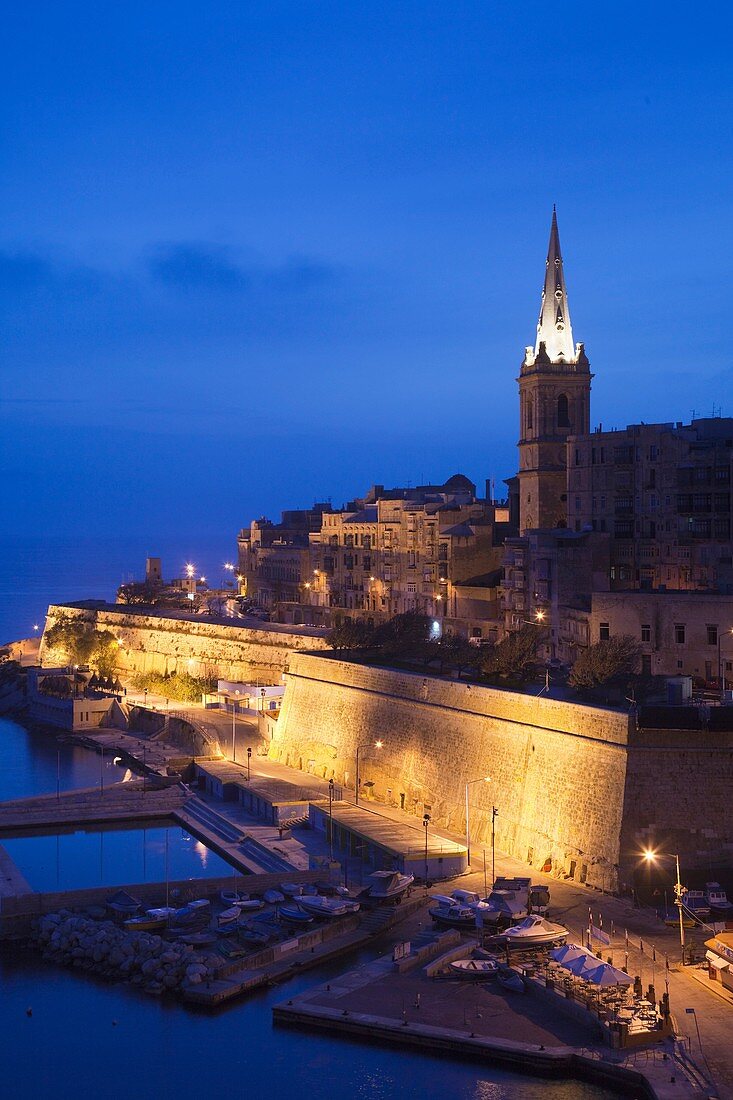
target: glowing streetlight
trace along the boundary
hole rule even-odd
[[[224,563],[224,569],[230,572],[233,572],[235,567],[234,567],[233,563],[229,562],[225,562],[227,563]]]
[[[372,747],[368,745],[359,745],[356,749],[356,769],[355,792],[355,803],[358,807],[359,802],[360,780],[360,753],[362,749]],[[383,747],[383,740],[377,740],[373,743],[373,747],[379,750]]]
[[[674,859],[676,867],[676,880],[674,889],[675,895],[675,904],[678,906],[681,953],[681,962],[684,967],[685,940],[683,916],[683,908],[682,897],[684,890],[680,880],[680,866],[678,854],[664,853],[659,853],[647,848],[643,853],[643,857],[646,863],[652,864],[661,859]]]
[[[36,634],[39,630],[40,629],[39,624],[38,625],[37,623],[33,625],[33,629]]]
[[[190,578],[194,578],[196,571],[196,566],[192,563],[188,563],[185,568],[186,575]]]
[[[474,780],[468,781],[465,785],[465,804],[466,834],[467,862],[470,867],[470,846],[469,801],[469,789],[472,785],[483,782],[491,782],[491,776],[485,776]]]

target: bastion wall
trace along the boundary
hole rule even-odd
[[[465,834],[465,786],[469,782],[469,809],[473,865],[480,865],[479,850],[490,847],[492,806],[497,806],[496,847],[533,865],[608,888],[614,884],[620,851],[630,718],[623,713],[302,654],[291,655],[283,705],[270,753],[276,760],[354,787],[356,748],[359,744],[362,794],[400,806],[420,818],[428,811],[436,826]],[[384,741],[381,750],[373,747],[376,739]],[[472,782],[488,774],[490,782]]]
[[[362,796],[401,806],[421,819],[427,810],[437,826],[465,834],[465,787],[468,782],[473,866],[481,866],[481,850],[490,848],[492,804],[497,806],[496,847],[532,865],[606,889],[631,883],[647,844],[663,852],[679,852],[685,869],[708,869],[711,863],[733,863],[733,741],[731,734],[637,729],[634,714],[344,662],[315,655],[292,654],[286,676],[286,692],[271,749],[273,758],[352,788],[355,782],[355,752],[359,744]],[[488,774],[490,782],[472,782]]]
[[[311,635],[226,625],[200,620],[168,618],[125,611],[124,607],[84,608],[62,605],[49,605],[40,652],[40,662],[49,665],[57,659],[46,643],[46,632],[61,615],[91,622],[100,630],[109,630],[120,640],[119,667],[123,672],[190,673],[196,676],[210,675],[234,681],[244,681],[253,676],[269,676],[279,680],[292,651],[325,649],[324,639]]]

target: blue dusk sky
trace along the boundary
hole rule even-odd
[[[236,530],[255,516],[330,498],[338,504],[378,483],[442,480],[459,469],[478,483],[514,473],[517,420],[516,376],[525,345],[534,341],[552,206],[556,202],[575,340],[584,340],[594,373],[592,419],[608,427],[733,411],[729,391],[733,184],[731,18],[729,5],[445,2],[88,3],[28,1],[4,10],[0,147],[0,417],[4,535],[72,539],[79,533],[114,539],[121,530],[148,540],[233,540]]]

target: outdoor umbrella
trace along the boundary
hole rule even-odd
[[[606,987],[633,984],[633,978],[621,970],[607,963],[600,963],[597,967],[586,969],[582,975],[585,980],[599,987]]]
[[[589,971],[596,969],[601,965],[600,961],[591,954],[585,953],[567,961],[561,963],[562,966],[575,976],[586,977]]]
[[[586,949],[576,944],[569,943],[555,949],[551,953],[551,958],[561,964],[572,959],[589,954]]]

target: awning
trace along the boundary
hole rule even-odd
[[[730,968],[730,964],[727,960],[722,959],[713,952],[709,950],[706,953],[706,958],[713,967],[720,971]]]

